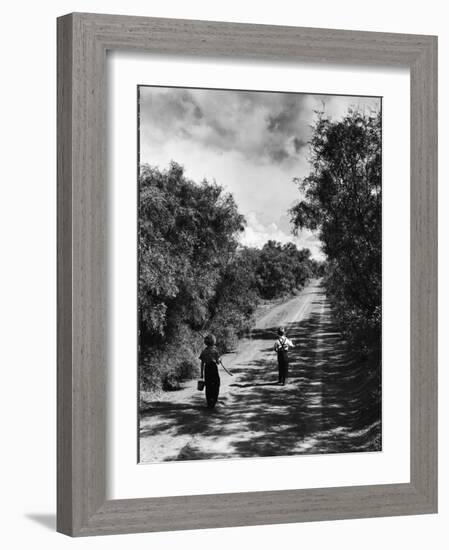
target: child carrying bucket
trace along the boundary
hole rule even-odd
[[[216,339],[211,333],[204,338],[204,341],[206,348],[201,353],[199,357],[201,361],[201,380],[204,376],[207,406],[213,409],[218,399],[220,387],[220,379],[218,371],[218,366],[220,359],[219,353],[216,347]]]

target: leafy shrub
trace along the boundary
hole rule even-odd
[[[314,270],[314,264],[312,263],[310,250],[306,249],[298,250],[296,246],[292,243],[283,244],[270,240],[263,247],[261,251],[257,267],[257,283],[259,291],[262,297],[266,299],[271,299],[280,297],[302,288],[313,274]]]

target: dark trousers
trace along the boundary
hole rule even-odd
[[[216,365],[212,364],[213,365],[206,365],[205,370],[205,391],[207,404],[209,408],[213,408],[218,400],[220,385],[220,378],[218,373],[218,369]]]
[[[278,360],[278,364],[279,382],[280,383],[284,384],[288,376],[288,366],[289,364],[288,353],[287,351],[279,350],[277,356]]]

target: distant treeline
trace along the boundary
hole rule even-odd
[[[296,227],[318,230],[328,260],[325,281],[328,295],[341,328],[351,345],[351,349],[370,356],[380,355],[381,335],[381,255],[382,249],[381,198],[381,115],[350,110],[340,122],[332,121],[319,112],[310,143],[311,173],[304,179],[297,182],[304,197],[291,211],[292,221]]]
[[[204,333],[213,332],[222,351],[232,350],[238,338],[251,328],[255,310],[260,300],[279,298],[302,288],[310,277],[317,275],[322,266],[312,259],[308,249],[298,250],[292,242],[284,245],[269,240],[262,249],[240,247],[238,237],[245,227],[245,218],[239,213],[232,195],[224,192],[222,186],[204,180],[199,184],[186,178],[182,167],[174,162],[165,171],[146,165],[142,168],[139,183],[139,348],[140,382],[143,389],[175,389],[181,380],[195,375],[198,368],[198,356]]]

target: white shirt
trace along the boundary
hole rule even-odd
[[[281,349],[285,351],[288,351],[289,347],[294,347],[293,343],[285,336],[281,336],[275,343],[274,347],[274,351],[278,351]]]

